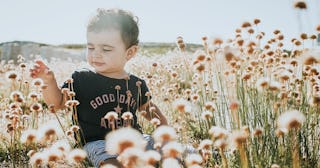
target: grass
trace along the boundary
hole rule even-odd
[[[150,48],[142,46],[142,50],[149,50],[132,59],[127,67],[128,71],[141,77],[146,81],[152,94],[152,99],[165,114],[174,133],[169,135],[169,128],[157,127],[147,122],[139,115],[139,121],[144,131],[152,134],[157,130],[165,136],[175,137],[164,143],[156,139],[161,160],[156,160],[157,165],[165,165],[169,158],[171,163],[185,167],[256,167],[260,168],[269,167],[320,167],[320,123],[319,113],[320,103],[319,56],[314,54],[315,49],[311,39],[296,39],[292,41],[292,53],[282,48],[283,39],[277,39],[278,35],[274,34],[274,40],[265,44],[254,42],[252,38],[257,34],[246,33],[246,28],[242,28],[242,33],[238,33],[236,38],[230,42],[222,41],[217,39],[209,40],[203,37],[203,47],[192,50],[185,50],[183,43],[180,38],[178,47],[168,46],[151,46]],[[39,166],[56,167],[65,163],[70,167],[85,167],[90,164],[82,159],[76,160],[68,159],[77,143],[68,133],[78,130],[72,130],[71,114],[75,114],[74,108],[67,108],[53,113],[43,102],[40,91],[44,87],[40,81],[29,79],[28,70],[32,65],[32,60],[25,60],[20,58],[17,65],[9,61],[2,66],[0,72],[0,99],[1,121],[0,161],[7,161],[10,165],[21,166],[28,162],[28,166]],[[48,63],[56,75],[58,83],[65,81],[76,68],[85,66],[85,62],[74,62],[70,60],[55,60]],[[142,159],[143,150],[134,148],[120,154],[123,163],[130,167],[137,165],[154,165]],[[179,144],[193,147],[197,152],[191,157],[178,148]],[[55,145],[64,144],[64,151],[56,151]],[[23,139],[23,135],[28,135],[30,142]],[[137,157],[128,157],[140,153]],[[137,150],[129,155],[130,150]],[[46,137],[40,134],[47,132]],[[177,144],[171,147],[166,144]],[[172,49],[166,53],[166,48]],[[129,142],[136,138],[129,138]],[[311,45],[307,48],[309,41]],[[123,161],[133,161],[128,163]]]

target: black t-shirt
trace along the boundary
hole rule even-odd
[[[75,98],[80,103],[77,107],[77,114],[79,125],[84,137],[86,143],[87,142],[105,139],[105,135],[113,129],[111,128],[120,128],[128,125],[140,131],[140,127],[137,122],[136,109],[148,102],[148,97],[145,95],[148,90],[145,81],[133,75],[129,75],[129,79],[116,79],[107,77],[87,69],[83,69],[76,71],[72,74],[73,84],[73,91],[76,93]],[[116,112],[118,115],[118,119],[111,122],[104,118],[108,112]],[[122,119],[122,114],[129,111],[133,116],[132,120]],[[63,88],[68,88],[68,83],[64,83]]]

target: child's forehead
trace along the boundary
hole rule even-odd
[[[111,30],[107,30],[98,32],[87,32],[87,44],[95,45],[108,46],[125,45],[121,43],[124,43],[121,36],[120,31],[115,29],[109,29]]]

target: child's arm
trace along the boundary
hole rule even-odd
[[[146,103],[139,108],[139,111],[145,110],[147,112],[146,115],[144,115],[145,118],[150,121],[153,118],[158,118],[160,121],[160,125],[168,125],[166,117],[165,117],[157,106],[150,101]]]
[[[34,67],[30,69],[30,74],[32,78],[38,78],[42,79],[45,85],[47,85],[47,88],[42,91],[43,97],[46,104],[49,105],[53,104],[56,109],[60,109],[64,107],[63,94],[62,95],[61,90],[58,86],[53,72],[49,70],[48,66],[41,60],[36,60],[35,63]]]

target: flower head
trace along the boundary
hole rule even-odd
[[[134,129],[130,127],[123,127],[125,128],[121,128],[106,135],[106,151],[111,154],[119,154],[121,153],[128,148],[132,147],[144,150],[146,145],[146,142],[142,136],[141,133]]]
[[[293,110],[285,112],[283,114],[282,113],[278,119],[278,127],[281,128],[285,128],[289,130],[293,129],[291,128],[296,128],[296,129],[300,128],[304,121],[305,121],[305,117],[302,113],[297,110]]]
[[[182,152],[183,152],[183,149],[181,144],[175,141],[171,141],[173,142],[170,142],[164,145],[162,149],[163,153],[164,158],[165,157],[169,157],[176,158],[180,157]]]
[[[156,143],[157,142],[163,143],[167,142],[172,141],[177,139],[177,135],[175,129],[172,127],[164,125],[163,125],[159,127],[153,132],[153,135],[152,135]]]
[[[187,166],[189,167],[195,165],[200,165],[203,161],[203,159],[201,155],[197,154],[191,154],[187,156],[185,160]]]
[[[82,161],[87,157],[87,153],[84,150],[80,149],[74,149],[68,153],[67,157],[69,162],[72,163],[78,163]]]

